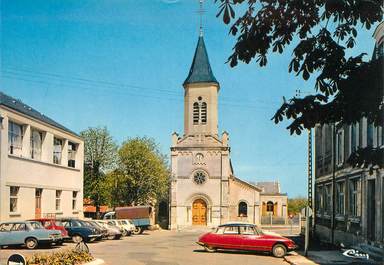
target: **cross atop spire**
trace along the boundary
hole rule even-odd
[[[203,8],[203,0],[199,0],[199,8],[198,12],[200,17],[199,35],[202,36],[203,36],[203,15],[205,11]]]

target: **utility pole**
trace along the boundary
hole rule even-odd
[[[308,205],[312,210],[313,202],[313,186],[312,163],[313,160],[312,155],[312,128],[308,129],[308,182],[307,180],[308,185],[307,189],[308,195]],[[301,92],[300,89],[296,89],[295,92],[295,97],[299,97],[301,96]]]
[[[336,184],[336,165],[337,161],[336,156],[337,134],[337,130],[335,121],[334,123],[333,121],[333,126],[332,131],[333,129],[332,146],[332,211],[331,230],[331,243],[334,244],[335,230],[335,217],[336,213],[335,209],[336,203],[335,205],[336,196],[336,192],[335,188]]]
[[[312,183],[312,130],[311,127],[308,131],[308,205],[311,209],[313,200],[312,191],[313,188]]]
[[[312,130],[310,127],[308,130],[308,179],[307,184],[308,182],[307,188],[308,196],[307,201],[308,199],[308,204],[305,209],[306,224],[305,229],[305,244],[304,248],[305,256],[309,255],[308,254],[309,242],[310,233],[309,233],[311,221],[312,211],[313,194],[312,189],[313,189],[312,184],[313,184],[312,177]],[[301,92],[300,89],[296,89],[295,93],[296,91],[295,97],[300,97]]]

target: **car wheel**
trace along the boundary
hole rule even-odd
[[[141,234],[143,232],[141,227],[135,227],[134,231],[133,229],[133,234],[136,235]]]
[[[111,240],[115,239],[115,235],[111,234],[107,236],[108,241],[109,240]]]
[[[63,245],[63,240],[61,240],[57,242],[56,245],[59,246]]]
[[[28,238],[27,240],[26,238],[25,244],[28,249],[34,249],[38,246],[38,242],[37,239],[33,238]]]
[[[124,229],[122,233],[122,236],[125,237],[129,234],[128,233],[127,230]]]
[[[277,244],[273,246],[272,252],[273,256],[278,257],[276,258],[281,258],[285,256],[287,252],[287,248],[282,244]]]
[[[83,241],[83,238],[79,235],[74,235],[73,237],[72,235],[72,240],[74,243],[78,243]]]
[[[206,245],[207,246],[204,246],[205,251],[211,253],[216,252],[216,249],[210,246]]]

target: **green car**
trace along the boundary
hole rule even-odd
[[[13,222],[2,222],[0,225],[0,249],[4,246],[10,246],[25,245],[29,249],[34,249],[41,245],[50,245],[54,243],[59,242],[63,239],[59,230],[48,230],[43,227],[39,222],[33,221],[15,221]]]

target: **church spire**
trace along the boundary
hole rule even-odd
[[[202,5],[204,0],[199,0],[200,6],[199,12],[200,16],[200,28],[199,37],[192,64],[187,78],[186,79],[183,84],[184,86],[188,84],[197,83],[214,83],[219,84],[214,76],[210,65],[208,56],[204,41],[203,34],[202,15],[204,12]]]
[[[205,45],[204,40],[202,35],[200,35],[198,41],[193,60],[188,76],[183,84],[184,86],[188,84],[195,83],[214,83],[218,84],[218,82],[214,76],[210,65],[208,56]]]

